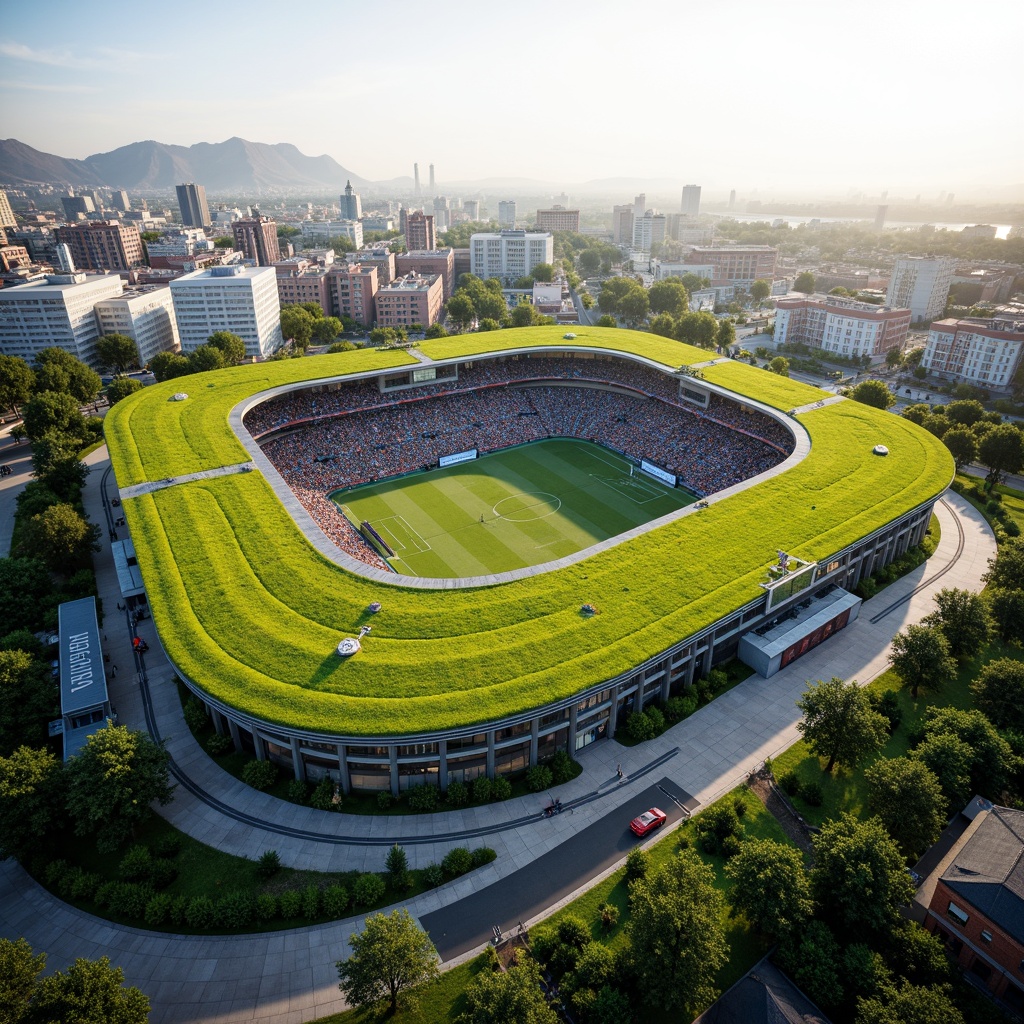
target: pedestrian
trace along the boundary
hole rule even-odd
[[[621,781],[623,777],[623,772],[620,763],[617,766],[617,778]]]
[[[117,665],[113,663],[111,670],[111,674],[112,678],[116,677],[117,671]]]

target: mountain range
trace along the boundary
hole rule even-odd
[[[162,189],[193,181],[203,184],[208,190],[225,191],[272,187],[299,187],[341,189],[348,179],[357,187],[370,184],[326,155],[309,157],[288,143],[270,144],[254,142],[235,137],[220,143],[199,143],[188,147],[164,144],[152,140],[134,143],[80,160],[69,159],[39,151],[15,139],[0,140],[0,182],[12,184],[35,184],[44,183],[129,189]]]

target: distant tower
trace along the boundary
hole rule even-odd
[[[509,200],[507,201],[499,201],[498,206],[498,220],[500,228],[515,229],[517,210],[515,200]]]
[[[694,220],[698,219],[700,208],[701,186],[697,185],[685,185],[682,193],[681,212],[686,216]]]
[[[68,274],[75,273],[75,267],[69,246],[65,243],[60,243],[55,246],[58,266],[61,273]]]
[[[728,207],[731,210],[735,208],[736,200],[736,190],[732,190],[730,191]]]
[[[128,212],[131,208],[129,197],[127,192],[123,190],[113,190],[111,198],[114,208],[123,212]]]
[[[420,193],[420,181],[418,163],[414,163],[414,189],[416,194],[419,195]]]
[[[210,227],[212,223],[204,186],[191,183],[176,185],[176,190],[179,208],[183,225],[205,229]]]
[[[883,231],[888,209],[888,205],[878,205],[874,225],[875,231]]]
[[[360,194],[354,193],[350,180],[349,180],[346,185],[343,195],[340,196],[340,217],[344,220],[359,220],[362,215]]]
[[[429,166],[429,188],[431,193],[433,193],[435,186],[435,169],[432,162]]]

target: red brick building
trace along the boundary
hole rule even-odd
[[[731,285],[746,289],[757,279],[773,281],[775,274],[777,251],[774,247],[760,245],[694,247],[686,256],[684,262],[688,264],[713,267],[712,286],[717,287]]]
[[[112,221],[95,221],[58,227],[55,231],[56,242],[68,245],[75,268],[79,270],[98,271],[127,271],[145,264],[141,235],[136,225]]]
[[[377,326],[409,326],[417,322],[425,328],[439,320],[443,304],[443,285],[440,275],[419,276],[411,274],[395,281],[390,285],[378,291],[376,297]]]
[[[410,251],[395,256],[396,276],[401,277],[410,274],[417,274],[421,276],[437,274],[442,277],[444,302],[450,298],[455,286],[455,262],[454,251],[451,247],[438,250]]]

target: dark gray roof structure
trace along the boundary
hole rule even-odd
[[[695,1020],[693,1024],[830,1024],[829,1020],[788,978],[785,974],[765,958],[720,997],[717,1001]]]
[[[59,669],[65,760],[77,753],[84,745],[88,737],[111,712],[108,696],[106,676],[94,596],[61,604],[58,610],[59,632]]]

